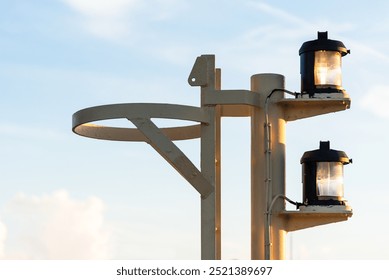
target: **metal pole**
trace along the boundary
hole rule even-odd
[[[274,89],[284,89],[284,76],[276,74],[259,74],[251,77],[251,90],[260,94],[261,108],[253,107],[251,117],[251,259],[285,259],[285,250],[284,246],[286,233],[283,229],[282,225],[282,220],[273,217],[270,229],[271,237],[267,228],[267,214],[272,198],[280,194],[285,194],[285,121],[283,117],[283,109],[275,103],[284,97],[284,93],[281,91],[274,92],[266,102],[267,98]],[[279,200],[274,204],[273,213],[285,209],[285,204],[283,200]],[[268,148],[266,144],[266,125],[270,125],[268,130],[270,143]],[[266,124],[265,105],[267,106],[268,120],[269,124]]]
[[[312,211],[285,211],[285,122],[349,109],[351,100],[348,96],[320,99],[310,98],[284,99],[284,76],[276,74],[259,74],[251,77],[251,90],[221,90],[220,69],[215,69],[215,55],[203,55],[197,58],[188,80],[190,86],[201,86],[201,108],[188,106],[169,104],[143,104],[139,103],[103,105],[84,109],[73,114],[72,123],[72,130],[79,135],[99,139],[122,141],[142,141],[148,143],[170,163],[201,195],[201,259],[221,259],[221,158],[220,143],[221,117],[225,116],[232,117],[251,116],[251,259],[285,259],[285,242],[286,232],[299,230],[315,226],[347,220],[352,214],[351,208],[333,209],[324,208]],[[200,171],[172,141],[197,138],[201,137],[201,169]],[[194,121],[202,124],[193,126],[166,128],[159,128],[150,120],[154,118],[180,119]],[[121,128],[90,124],[94,122],[120,118],[129,119],[137,128]]]
[[[216,228],[215,231],[216,237],[215,235],[216,243],[216,254],[215,258],[219,260],[221,259],[221,105],[216,105],[215,108],[215,166],[216,170],[215,179],[215,220],[216,218],[215,224]],[[216,67],[215,72],[215,90],[221,90],[221,69]]]
[[[213,55],[202,56],[206,59],[206,70],[207,84],[201,87],[201,106],[206,109],[210,119],[209,124],[201,124],[201,171],[204,176],[214,186],[214,190],[208,197],[201,197],[201,259],[206,260],[221,259],[221,223],[220,190],[220,110],[213,106],[204,106],[204,95],[209,91],[214,92],[216,87],[220,87],[220,70],[215,71],[215,59]]]

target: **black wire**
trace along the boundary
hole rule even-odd
[[[298,202],[293,201],[285,196],[285,200],[290,203],[296,206],[296,209],[300,208],[299,207],[304,205],[304,203]]]
[[[287,93],[294,96],[296,99],[300,94],[301,96],[301,93],[289,91],[289,90],[278,88],[274,89],[273,89],[267,97],[267,99],[269,99],[273,93],[279,91]]]

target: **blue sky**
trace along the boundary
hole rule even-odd
[[[387,259],[389,255],[389,228],[386,208],[388,197],[386,160],[388,156],[389,84],[387,70],[389,66],[389,2],[383,1],[331,1],[274,1],[82,0],[0,1],[0,167],[0,259],[200,259],[200,202],[196,191],[147,144],[100,141],[77,136],[71,132],[71,118],[73,113],[83,108],[105,104],[145,102],[199,105],[199,89],[188,86],[187,79],[196,57],[202,54],[215,54],[217,67],[222,68],[222,89],[249,89],[250,76],[259,73],[278,73],[286,76],[286,89],[299,92],[300,80],[298,50],[303,42],[317,38],[317,31],[328,31],[331,39],[341,40],[352,53],[343,59],[343,85],[352,99],[351,109],[343,112],[287,123],[287,196],[294,200],[301,200],[301,173],[300,158],[305,151],[316,149],[320,140],[330,140],[332,148],[345,151],[355,162],[345,168],[345,196],[355,212],[350,221],[299,231],[288,235],[288,257],[295,259]],[[250,255],[249,201],[249,119],[223,119],[223,240],[222,257],[226,259],[248,259]],[[199,140],[178,142],[179,147],[198,165],[199,159]]]

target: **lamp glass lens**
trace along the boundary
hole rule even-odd
[[[336,51],[325,51],[321,50],[315,52],[314,72],[315,85],[320,87],[321,86],[332,86],[330,85],[341,87],[342,82],[341,67],[341,54]]]
[[[317,165],[316,180],[317,190],[317,194],[318,198],[323,197],[321,198],[328,197],[334,197],[341,198],[344,196],[343,173],[343,164],[340,162],[318,162]]]

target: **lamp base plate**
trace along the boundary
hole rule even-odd
[[[348,213],[352,212],[352,210],[351,206],[346,203],[344,204],[346,205],[316,205],[300,206],[299,209],[302,212],[306,212],[329,213]]]

